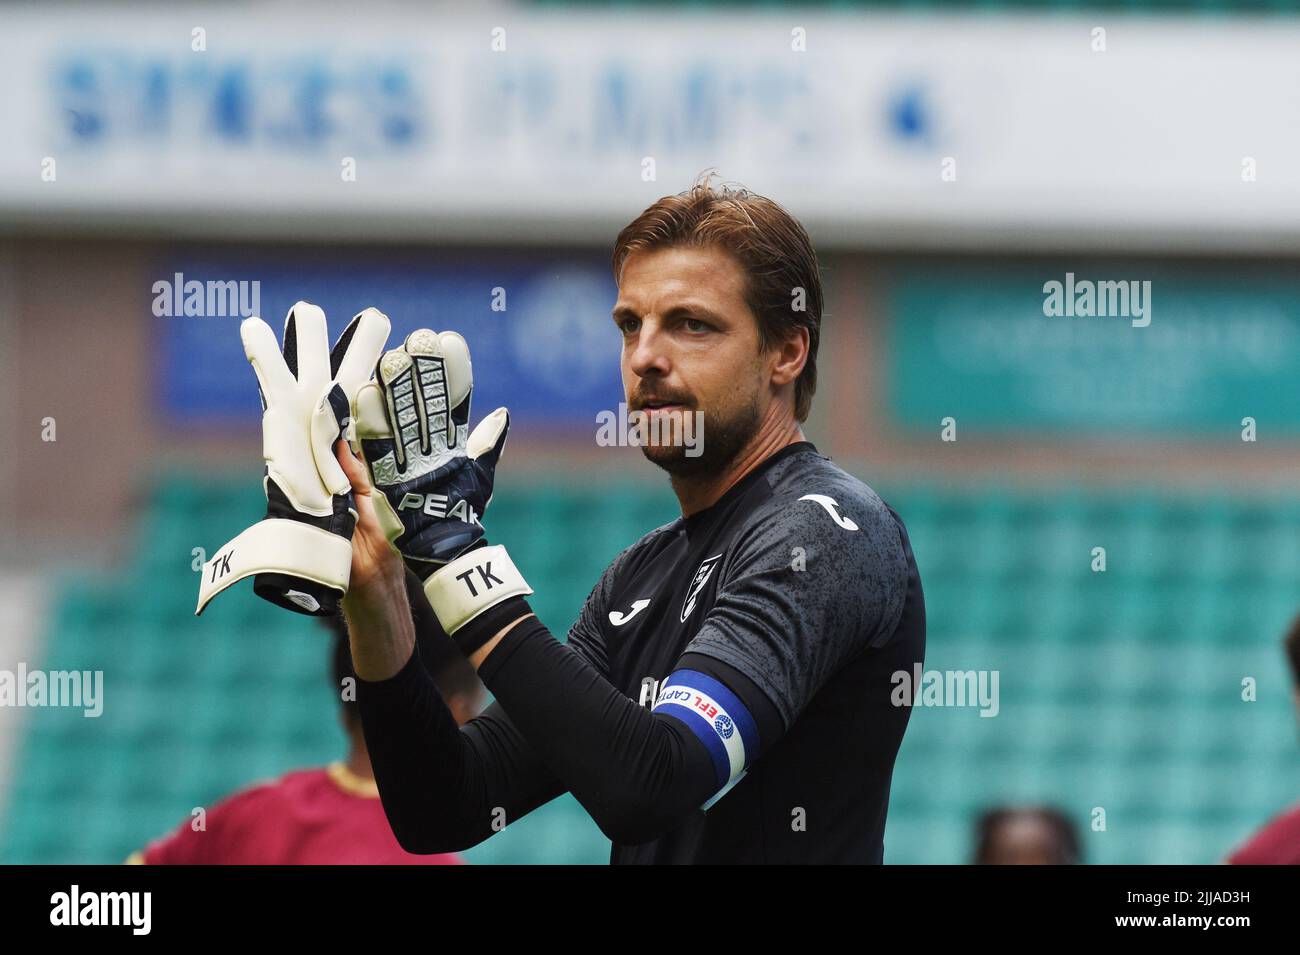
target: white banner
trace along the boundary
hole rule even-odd
[[[844,16],[806,13],[701,15],[488,9],[476,16],[414,7],[289,15],[279,6],[226,9],[115,6],[76,11],[7,8],[0,13],[0,131],[0,222],[16,228],[165,229],[173,233],[602,242],[657,196],[682,190],[707,166],[781,202],[808,224],[822,245],[1187,247],[1266,250],[1300,249],[1300,22],[1146,19],[1114,15],[1074,18]]]

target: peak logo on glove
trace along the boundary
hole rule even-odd
[[[374,381],[361,387],[356,400],[356,438],[380,495],[375,498],[377,513],[386,533],[413,570],[423,578],[482,541],[484,532],[479,519],[491,500],[496,465],[506,440],[510,420],[507,410],[499,407],[470,433],[468,425],[473,384],[469,348],[460,334],[422,329],[410,334],[402,348],[388,351],[379,359]]]
[[[409,509],[419,510],[426,516],[438,518],[455,517],[467,523],[481,523],[472,506],[465,500],[458,501],[449,513],[447,509],[447,494],[431,494],[425,495],[408,493],[403,496],[398,506],[398,511]]]

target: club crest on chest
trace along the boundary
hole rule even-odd
[[[709,580],[716,566],[722,557],[721,553],[704,560],[696,572],[684,600],[679,620],[684,623],[694,610],[699,595]]]

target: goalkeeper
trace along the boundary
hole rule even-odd
[[[380,360],[376,380],[359,389],[355,432],[365,462],[337,446],[357,506],[349,589],[342,603],[348,622],[363,726],[384,808],[401,846],[417,854],[464,850],[565,791],[572,793],[612,841],[612,863],[880,862],[891,775],[911,709],[894,701],[895,673],[911,674],[924,657],[924,606],[918,572],[901,519],[868,487],[831,463],[801,433],[813,397],[822,296],[815,254],[804,228],[775,203],[742,190],[713,187],[706,178],[688,192],[657,201],[619,234],[613,262],[620,293],[612,315],[622,335],[621,367],[629,409],[653,423],[702,412],[703,454],[652,437],[643,454],[668,473],[683,516],[636,541],[614,559],[594,587],[563,644],[529,610],[529,587],[500,542],[486,543],[481,521],[509,424],[502,408],[468,434],[471,381],[468,349],[457,334],[420,331]],[[460,728],[419,660],[404,568],[424,579],[414,595],[469,660],[496,699],[484,713]]]

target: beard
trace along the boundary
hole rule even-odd
[[[726,417],[717,412],[706,413],[693,435],[695,447],[688,448],[684,442],[680,443],[642,446],[642,454],[650,461],[671,475],[674,479],[706,477],[722,473],[755,436],[760,426],[761,414],[758,396],[754,395],[751,401]],[[664,428],[660,432],[679,433],[683,432]],[[684,414],[695,415],[691,410]]]

